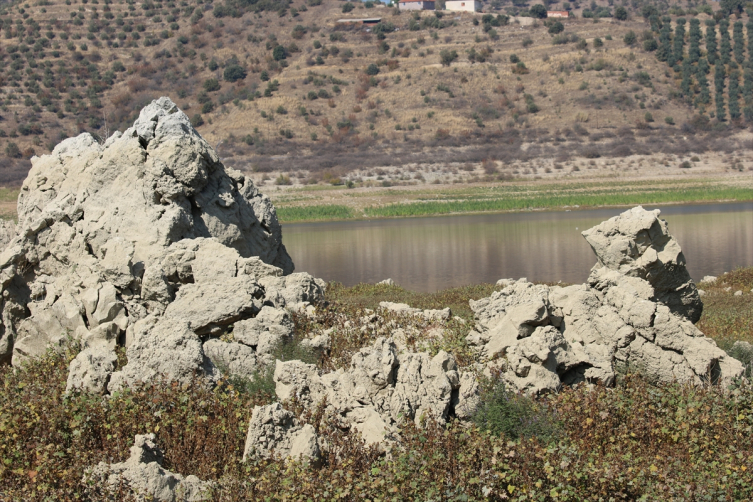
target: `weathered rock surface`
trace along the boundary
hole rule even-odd
[[[470,302],[476,318],[476,329],[468,337],[469,343],[478,347],[480,357],[501,371],[501,377],[511,388],[531,393],[556,391],[561,385],[585,381],[611,384],[618,373],[629,369],[640,372],[657,382],[681,381],[699,384],[706,381],[729,382],[743,373],[742,365],[716,346],[714,341],[704,336],[690,321],[700,315],[702,306],[696,289],[687,273],[679,245],[667,232],[666,223],[658,219],[658,211],[648,212],[638,206],[583,233],[599,257],[599,263],[592,271],[587,284],[564,287],[531,284],[522,279],[483,299]]]
[[[298,361],[277,362],[274,375],[277,397],[283,401],[295,397],[306,406],[313,406],[325,399],[331,411],[341,416],[346,422],[359,431],[368,443],[380,443],[394,430],[394,426],[403,419],[419,421],[424,418],[433,418],[441,423],[459,411],[466,417],[478,392],[474,377],[458,373],[454,357],[442,351],[432,358],[427,352],[398,352],[396,345],[391,339],[379,338],[372,346],[363,348],[353,356],[350,367],[320,376],[315,366]]]
[[[686,269],[684,256],[678,243],[669,233],[667,223],[659,218],[660,210],[648,211],[638,206],[581,233],[597,255],[598,262],[589,279],[589,283],[596,282],[605,268],[629,277],[636,277],[647,281],[653,289],[652,300],[660,302],[669,307],[672,312],[685,317],[694,323],[700,319],[703,306],[694,283]]]
[[[112,464],[100,463],[84,475],[84,482],[95,490],[106,500],[121,500],[122,493],[132,496],[138,501],[179,502],[193,502],[209,500],[209,491],[212,485],[192,475],[184,477],[166,470],[162,468],[163,454],[154,442],[154,434],[136,435],[134,443],[130,450],[130,457],[124,462]]]
[[[7,246],[16,236],[16,225],[14,221],[10,220],[0,219],[0,252],[2,252]]]
[[[253,410],[244,450],[244,461],[250,457],[258,456],[264,458],[274,457],[280,459],[289,458],[306,461],[313,465],[318,465],[322,459],[317,435],[313,426],[309,424],[301,425],[291,412],[283,409],[279,402],[265,406],[256,406]]]
[[[225,168],[210,145],[194,130],[186,116],[167,98],[160,98],[144,108],[132,127],[99,145],[88,133],[60,142],[50,155],[32,159],[33,166],[19,196],[17,234],[0,256],[0,279],[3,289],[0,331],[0,362],[17,364],[63,342],[70,336],[83,340],[89,348],[72,362],[68,388],[100,392],[162,377],[182,381],[201,375],[216,379],[218,365],[246,374],[284,338],[292,335],[292,323],[282,308],[301,308],[322,298],[325,283],[306,274],[292,274],[293,264],[282,243],[280,229],[273,206],[241,173]],[[112,352],[117,344],[127,346],[128,365],[116,369]],[[234,330],[239,336],[227,347],[216,338],[230,339]]]

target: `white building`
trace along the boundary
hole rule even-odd
[[[480,12],[482,9],[482,3],[477,0],[447,0],[445,3],[445,10],[450,11],[457,11]]]

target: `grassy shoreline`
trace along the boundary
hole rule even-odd
[[[524,186],[480,187],[471,190],[437,189],[435,194],[403,192],[406,200],[377,205],[358,206],[355,193],[349,201],[343,196],[343,204],[302,204],[296,199],[290,206],[283,197],[275,202],[280,223],[295,223],[437,216],[443,215],[517,212],[546,210],[550,211],[632,206],[642,204],[663,205],[753,201],[753,187],[720,186],[707,183],[688,186],[670,186],[664,183],[657,183],[650,186],[631,184],[599,184],[547,187]]]

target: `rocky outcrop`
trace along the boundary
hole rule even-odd
[[[597,255],[598,262],[587,281],[591,284],[598,283],[600,277],[613,270],[624,276],[639,278],[648,282],[653,290],[649,299],[666,305],[673,313],[684,317],[694,323],[700,319],[703,306],[695,286],[686,268],[684,256],[678,243],[669,233],[667,223],[659,218],[660,210],[648,211],[638,206],[581,233]]]
[[[166,470],[162,466],[163,454],[154,442],[155,438],[154,434],[136,435],[134,443],[130,450],[130,457],[124,462],[112,464],[101,463],[89,470],[85,475],[83,480],[96,494],[98,499],[111,501],[122,500],[124,496],[130,496],[137,501],[174,502],[194,502],[210,500],[209,492],[212,486],[210,482],[205,482],[192,475],[184,477]]]
[[[471,303],[476,319],[476,328],[468,337],[469,343],[476,346],[483,361],[500,371],[501,377],[511,388],[533,394],[558,390],[561,385],[585,381],[611,384],[619,373],[628,370],[639,371],[654,381],[667,383],[677,381],[699,384],[707,381],[727,383],[743,374],[742,365],[719,348],[692,324],[703,309],[697,291],[686,270],[679,245],[667,232],[667,224],[658,218],[658,210],[649,212],[638,206],[583,233],[597,254],[599,262],[592,271],[587,284],[564,287],[531,284],[524,279],[508,283],[504,289],[488,297]]]
[[[418,423],[425,418],[432,418],[442,423],[452,416],[466,416],[472,408],[468,403],[479,394],[475,378],[458,371],[454,357],[442,351],[432,358],[427,352],[399,352],[392,339],[378,338],[372,346],[363,348],[353,356],[350,367],[320,376],[315,365],[306,364],[300,361],[277,362],[274,375],[277,397],[283,401],[294,398],[308,408],[326,400],[330,412],[337,414],[358,431],[368,443],[379,443],[392,433],[401,420],[414,420]]]
[[[313,426],[309,424],[301,425],[291,412],[286,410],[278,403],[265,406],[256,406],[252,412],[244,452],[243,460],[253,457],[285,459],[289,458],[305,461],[315,466],[321,462],[321,454],[317,435]]]
[[[143,109],[132,127],[100,144],[86,133],[59,143],[50,155],[32,159],[33,166],[19,196],[17,235],[0,256],[0,279],[3,289],[0,332],[0,362],[18,364],[74,337],[83,341],[86,349],[72,362],[68,388],[101,393],[139,382],[164,377],[182,382],[201,374],[213,381],[220,368],[248,375],[261,360],[272,364],[274,346],[292,333],[292,323],[284,309],[299,309],[322,298],[324,283],[307,274],[293,273],[293,264],[282,243],[281,232],[272,203],[240,173],[224,167],[210,145],[194,130],[186,116],[168,98],[160,98]],[[116,345],[126,345],[128,364],[117,369],[113,351]]]

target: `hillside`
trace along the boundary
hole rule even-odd
[[[347,4],[339,1],[262,0],[255,2],[156,1],[42,0],[32,3],[14,2],[0,10],[4,29],[0,44],[2,119],[0,123],[0,183],[14,187],[25,177],[29,157],[47,152],[61,139],[89,130],[99,138],[125,128],[148,101],[163,94],[173,98],[228,164],[248,172],[288,172],[292,182],[336,182],[356,168],[449,162],[479,163],[488,159],[505,163],[545,158],[564,163],[573,158],[622,157],[630,155],[732,152],[751,147],[744,111],[751,101],[751,26],[746,15],[727,23],[727,46],[722,35],[725,18],[718,13],[714,35],[720,49],[708,50],[707,23],[714,18],[706,12],[658,2],[624,5],[626,19],[582,17],[617,14],[607,3],[572,4],[574,17],[557,23],[507,15],[526,13],[531,4],[494,2],[483,7],[493,14],[405,12],[372,4]],[[703,90],[699,59],[711,61],[711,51],[721,56],[707,80],[714,81],[716,67],[723,68],[720,87]],[[382,17],[377,26],[337,25],[338,18]],[[693,28],[696,19],[704,34],[695,47]],[[744,96],[735,109],[729,106],[730,93]],[[721,109],[713,98],[721,92]],[[679,32],[687,19],[691,29]],[[686,64],[676,60],[687,52]],[[667,45],[674,56],[667,61]]]

